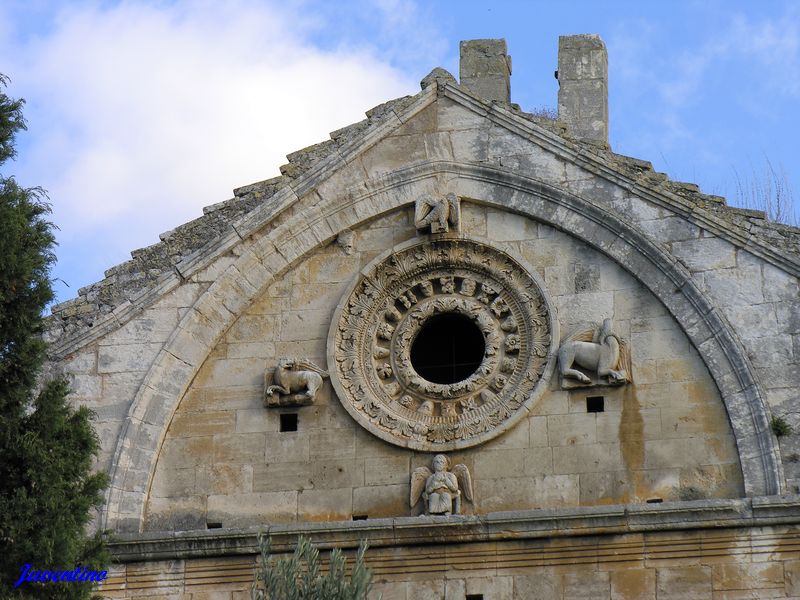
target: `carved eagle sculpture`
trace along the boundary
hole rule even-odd
[[[460,207],[459,198],[453,193],[449,193],[442,197],[435,197],[429,194],[425,194],[417,199],[415,210],[415,227],[419,230],[430,228],[431,233],[441,233],[449,231],[451,225],[458,230],[460,223]]]
[[[445,455],[439,454],[434,457],[432,461],[433,471],[425,466],[415,468],[411,475],[410,498],[410,505],[412,509],[422,498],[425,503],[425,514],[432,515],[442,515],[459,514],[461,510],[461,502],[462,494],[468,502],[473,500],[473,493],[471,476],[468,468],[463,464],[457,464],[450,469],[450,461]]]

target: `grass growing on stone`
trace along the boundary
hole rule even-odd
[[[771,428],[776,437],[780,438],[785,436],[791,434],[793,431],[791,426],[786,419],[780,416],[773,416],[771,423]]]

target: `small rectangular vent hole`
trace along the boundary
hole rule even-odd
[[[646,500],[646,503],[655,504],[662,503],[664,499],[660,498],[651,498]]]
[[[591,396],[586,398],[587,412],[590,413],[597,413],[604,412],[604,396]]]
[[[280,415],[280,432],[293,432],[298,430],[298,413],[284,413]]]
[[[467,594],[465,600],[484,600],[484,595],[482,594]]]
[[[353,521],[359,521],[366,520],[368,519],[368,515],[353,515],[352,518]]]
[[[218,529],[222,528],[222,523],[218,522],[207,522],[207,529]]]

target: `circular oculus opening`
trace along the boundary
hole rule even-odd
[[[422,326],[411,346],[410,355],[411,364],[416,372],[427,381],[439,384],[452,384],[465,380],[477,371],[483,360],[485,351],[485,341],[482,333],[472,319],[459,313],[446,313],[431,317]]]

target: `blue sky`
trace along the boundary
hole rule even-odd
[[[512,99],[527,110],[556,106],[557,36],[578,33],[599,33],[608,47],[610,78],[610,143],[616,152],[652,161],[657,169],[737,203],[738,182],[764,181],[768,162],[800,197],[800,3],[791,1],[613,2],[425,2],[378,0],[343,3],[285,0],[86,2],[77,1],[7,0],[0,4],[0,71],[11,77],[9,95],[25,98],[29,129],[18,140],[19,157],[3,174],[14,174],[23,185],[42,185],[49,192],[58,233],[57,295],[60,302],[75,296],[79,288],[102,278],[104,270],[127,259],[131,250],[158,242],[158,234],[200,215],[203,207],[229,198],[233,188],[277,175],[286,154],[326,138],[329,132],[363,118],[364,111],[387,99],[419,91],[418,81],[437,65],[457,74],[459,39],[505,37],[513,60]]]

